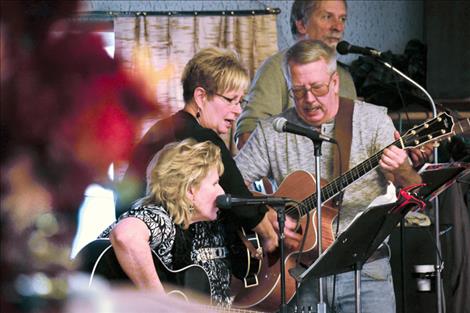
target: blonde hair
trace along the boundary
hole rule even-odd
[[[226,91],[239,90],[246,90],[250,80],[249,76],[238,55],[232,50],[212,47],[200,50],[186,65],[183,72],[181,80],[183,88],[183,96],[185,103],[189,103],[193,99],[194,91],[197,87],[202,87],[207,92],[209,96],[213,96],[217,93],[221,94]]]
[[[212,168],[216,168],[219,176],[223,174],[224,168],[221,158],[220,148],[210,141],[198,142],[190,138],[182,141],[168,144],[158,152],[149,164],[147,171],[147,196],[141,200],[139,204],[157,203],[164,205],[174,223],[179,225],[188,226],[193,205],[187,197],[187,191],[192,187],[198,188],[201,182]]]

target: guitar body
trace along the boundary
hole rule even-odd
[[[248,308],[253,307],[259,310],[270,312],[277,311],[279,308],[281,299],[280,280],[280,259],[279,248],[271,253],[265,254],[258,277],[259,281],[258,285],[248,288],[243,289],[235,296],[234,306],[242,308]],[[317,244],[317,214],[316,209],[311,211],[309,218],[307,220],[307,215],[302,216],[295,208],[286,208],[286,212],[289,216],[298,221],[297,232],[303,235],[308,230],[303,251],[301,255],[301,263],[308,266],[314,262],[318,255],[316,250]],[[278,197],[286,197],[294,200],[300,202],[316,192],[315,187],[316,182],[313,175],[305,171],[296,171],[287,176],[273,196]],[[337,210],[328,201],[322,205],[322,249],[325,250],[334,241],[333,222],[337,214]],[[285,250],[286,288],[286,299],[288,303],[295,294],[296,281],[289,275],[288,271],[296,266],[296,260],[299,250],[290,250],[287,246]]]
[[[103,277],[112,282],[130,282],[130,280],[120,266],[109,240],[107,239],[97,239],[86,246],[82,249],[77,257],[80,263],[79,269],[90,274],[89,283],[89,287],[93,286],[95,280],[97,275]],[[172,270],[166,267],[159,259],[153,250],[152,251],[154,264],[160,279],[164,284],[165,291],[169,294],[175,295],[189,301],[188,290],[201,294],[210,296],[210,283],[206,272],[200,265],[190,265],[177,270]]]

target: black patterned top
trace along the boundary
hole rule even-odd
[[[175,253],[178,254],[183,250],[189,251],[189,263],[196,264],[202,266],[206,272],[208,276],[210,284],[212,304],[227,307],[231,304],[229,289],[231,274],[227,259],[222,256],[226,254],[224,245],[223,232],[223,228],[219,222],[200,222],[191,224],[187,231],[183,231],[184,236],[177,236],[178,231],[182,229],[173,223],[164,207],[157,205],[147,204],[129,210],[121,215],[116,222],[103,231],[99,238],[108,238],[111,231],[119,221],[127,217],[135,217],[140,219],[146,224],[150,231],[149,245],[155,252],[161,261],[170,269],[176,270],[175,263],[181,264],[180,256],[175,257]],[[180,249],[186,245],[190,246],[190,249]]]

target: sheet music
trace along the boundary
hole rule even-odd
[[[417,172],[421,175],[426,186],[420,190],[420,194],[425,200],[430,201],[433,199],[456,182],[456,180],[470,173],[470,163],[464,162],[455,162],[451,163],[425,163],[421,169]]]

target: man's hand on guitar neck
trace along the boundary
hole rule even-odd
[[[422,165],[429,160],[433,152],[434,147],[433,143],[428,143],[419,148],[411,149],[410,149],[408,153],[413,163],[413,168],[417,168]]]
[[[406,151],[397,147],[393,145],[384,150],[381,158],[379,164],[386,178],[393,183],[396,187],[412,185],[421,183],[421,178],[417,172],[413,168],[408,158],[408,155]],[[400,135],[396,130],[394,134],[395,139],[399,139]]]

